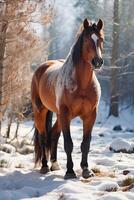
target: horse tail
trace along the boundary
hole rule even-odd
[[[53,112],[52,112],[48,110],[48,112],[46,118],[46,142],[45,140],[46,147],[46,151],[47,157],[49,157],[51,145],[51,134],[52,122]],[[34,144],[35,160],[35,167],[36,165],[36,164],[41,162],[42,156],[42,152],[40,143],[40,139],[38,130],[35,126],[34,137]]]

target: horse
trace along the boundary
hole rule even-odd
[[[83,137],[81,145],[82,156],[80,165],[82,169],[82,178],[88,178],[93,176],[93,172],[88,168],[88,153],[90,148],[91,134],[96,118],[98,105],[101,93],[100,85],[94,72],[96,69],[100,69],[103,63],[102,54],[104,36],[103,29],[104,24],[102,19],[99,19],[97,23],[92,23],[86,19],[82,22],[82,26],[76,40],[72,46],[66,59],[64,60],[49,60],[42,64],[35,72],[32,79],[31,88],[31,98],[34,115],[35,131],[35,163],[41,162],[41,166],[40,173],[46,173],[51,170],[59,170],[59,165],[57,161],[57,149],[58,139],[62,130],[64,141],[64,148],[67,158],[66,173],[63,179],[76,178],[76,174],[73,168],[73,162],[72,158],[73,144],[70,131],[70,123],[72,119],[78,116],[80,117],[83,123]],[[53,126],[52,124],[52,113],[56,113],[56,120]],[[48,160],[50,156],[51,168],[48,167]]]

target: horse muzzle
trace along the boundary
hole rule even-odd
[[[103,64],[103,60],[104,59],[95,57],[92,61],[92,65],[93,65],[95,69],[97,69],[101,68],[101,67]]]

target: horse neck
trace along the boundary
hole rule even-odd
[[[76,73],[76,77],[77,83],[79,88],[83,89],[87,89],[85,88],[89,87],[90,83],[91,83],[93,74],[93,70],[91,64],[88,64],[90,63],[83,61],[85,60],[81,60],[81,61],[75,68]]]
[[[70,51],[62,68],[61,67],[60,76],[60,80],[61,78],[64,84],[68,89],[73,88],[75,90],[76,87],[82,89],[86,89],[90,84],[92,80],[93,70],[91,64],[88,63],[90,62],[86,62],[85,59],[81,58],[79,62],[74,67],[72,59],[73,46],[70,50]]]

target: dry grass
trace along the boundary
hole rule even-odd
[[[121,186],[123,187],[128,186],[134,184],[134,177],[128,177],[122,181]]]
[[[1,159],[0,162],[0,167],[3,168],[4,167],[5,168],[9,167],[9,164],[7,160],[3,159]]]
[[[96,176],[101,177],[108,177],[113,178],[117,177],[115,176],[115,172],[114,171],[112,172],[104,172],[103,170],[103,172],[99,169],[101,168],[99,168],[95,166],[95,167],[92,168],[92,170]]]
[[[24,168],[24,164],[18,163],[20,164],[18,164],[14,167],[19,168]]]
[[[95,166],[95,167],[91,169],[93,172],[93,173],[98,174],[102,173],[101,172],[99,168]]]

